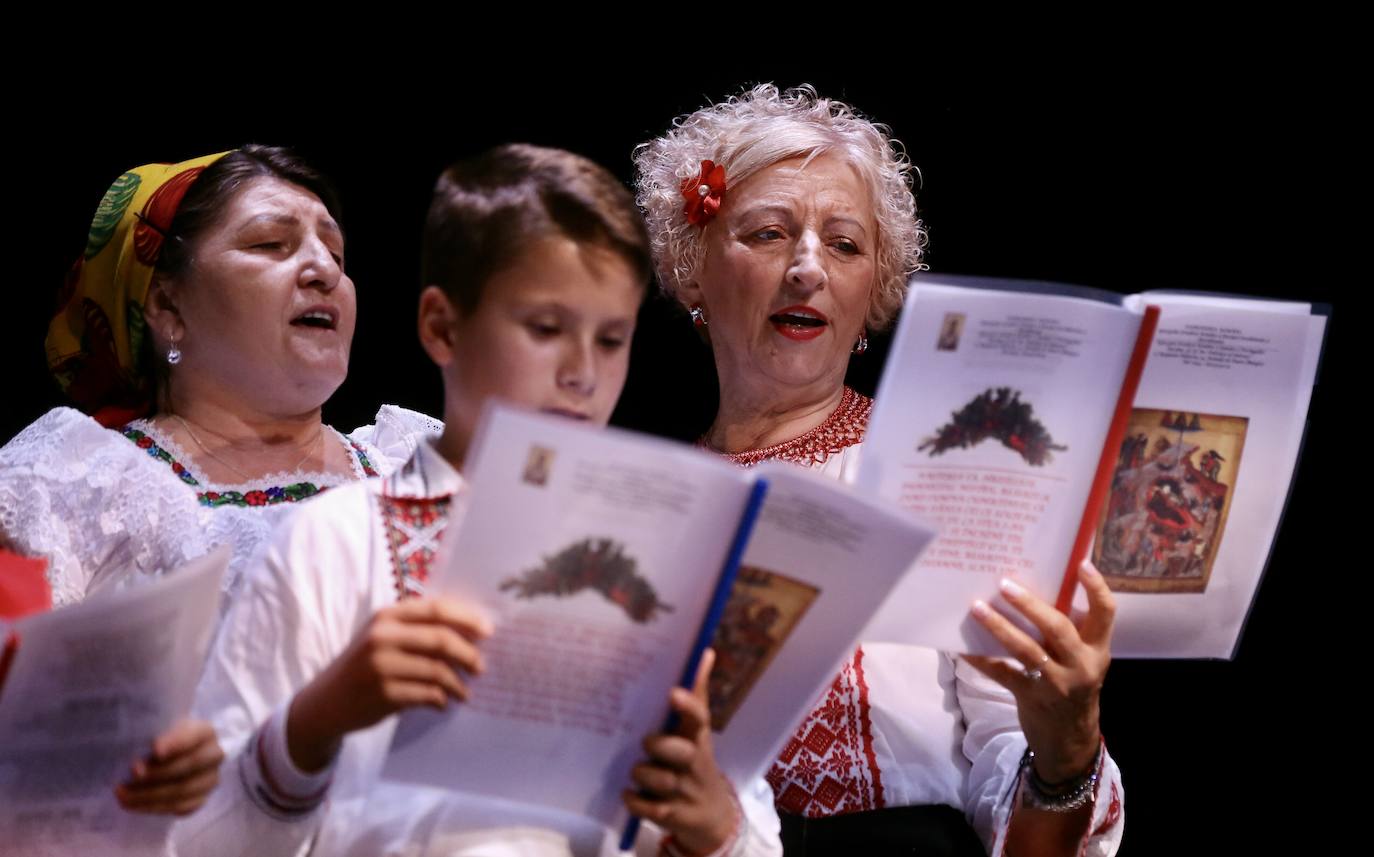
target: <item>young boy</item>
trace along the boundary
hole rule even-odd
[[[445,395],[445,431],[389,479],[335,489],[302,509],[273,539],[227,617],[200,689],[197,711],[212,720],[230,756],[223,785],[200,813],[178,825],[179,854],[298,854],[313,838],[316,855],[594,853],[611,849],[601,831],[560,814],[435,789],[380,781],[377,775],[395,729],[394,713],[419,704],[440,708],[469,697],[465,677],[482,671],[481,642],[492,630],[474,608],[455,599],[425,597],[425,581],[452,503],[464,501],[461,470],[483,403],[491,397],[601,425],[609,419],[626,377],[631,336],[650,270],[647,236],[628,192],[605,170],[566,152],[511,144],[450,168],[440,177],[426,224],[419,329],[422,345],[441,370]],[[776,819],[767,800],[737,801],[711,756],[704,686],[695,694],[675,690],[670,701],[684,724],[675,734],[649,736],[626,805],[668,833],[661,846],[672,853],[779,854]],[[641,835],[638,850],[649,854],[660,846],[657,830]]]

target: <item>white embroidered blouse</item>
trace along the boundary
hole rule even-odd
[[[248,559],[287,510],[297,502],[343,482],[388,473],[412,454],[419,439],[442,429],[442,423],[418,413],[386,405],[378,412],[376,424],[345,435],[329,430],[349,452],[354,471],[350,476],[301,472],[276,474],[245,485],[212,484],[175,442],[146,421],[136,421],[120,430],[106,429],[85,414],[69,408],[54,409],[24,429],[0,450],[0,540],[22,554],[46,558],[55,607],[75,602],[93,592],[171,570],[221,544],[231,544],[233,553],[223,587],[232,596]]]
[[[409,462],[389,478],[343,487],[303,507],[274,535],[247,573],[242,592],[226,618],[197,693],[196,714],[212,722],[228,756],[223,781],[204,808],[174,826],[174,841],[181,857],[236,857],[295,854],[310,846],[313,853],[349,857],[380,855],[513,857],[517,855],[610,855],[616,852],[613,838],[588,820],[548,810],[381,779],[379,774],[396,725],[395,716],[347,736],[333,765],[318,773],[301,772],[292,762],[285,741],[285,717],[295,693],[343,652],[371,616],[406,595],[422,593],[429,563],[449,518],[449,502],[460,508],[466,498],[462,478],[432,447],[423,444]],[[718,857],[779,857],[778,824],[767,786],[760,780],[752,792],[740,796],[745,821],[734,841]],[[634,853],[657,855],[660,837],[652,824],[643,825]]]
[[[962,810],[991,855],[1001,855],[1018,795],[1020,762],[1026,743],[1011,694],[955,655],[917,646],[863,642],[786,746],[767,777],[782,812],[815,817],[900,806],[947,805]],[[766,449],[725,456],[745,466],[769,459],[787,460],[844,482],[854,482],[872,400],[846,388],[841,404],[822,426],[796,439]],[[1087,857],[1108,857],[1118,850],[1124,826],[1123,797],[1120,774],[1110,755],[1102,753],[1090,832],[1079,852]]]

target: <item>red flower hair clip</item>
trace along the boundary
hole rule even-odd
[[[702,228],[713,219],[719,211],[723,194],[726,189],[725,171],[722,165],[716,165],[712,160],[703,160],[699,174],[684,180],[681,186],[681,193],[685,201],[684,212],[689,223]]]

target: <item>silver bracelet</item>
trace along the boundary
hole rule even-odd
[[[1034,751],[1027,748],[1020,762],[1022,781],[1021,797],[1023,805],[1029,808],[1060,813],[1073,812],[1088,804],[1094,796],[1099,779],[1099,770],[1102,752],[1100,746],[1090,765],[1088,773],[1060,783],[1047,784],[1038,775],[1033,767]]]

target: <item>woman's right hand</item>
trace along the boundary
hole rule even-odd
[[[125,809],[141,813],[188,815],[200,808],[219,782],[219,768],[224,756],[212,726],[205,721],[183,720],[156,738],[148,754],[133,763],[130,779],[115,788],[116,798]]]
[[[450,699],[467,700],[469,691],[462,674],[480,675],[484,667],[477,643],[492,633],[491,623],[472,605],[452,598],[438,597],[403,601],[378,611],[341,655],[295,696],[288,713],[286,735],[291,760],[304,772],[315,772],[329,764],[347,734],[364,729],[403,709],[421,705],[444,709]]]

